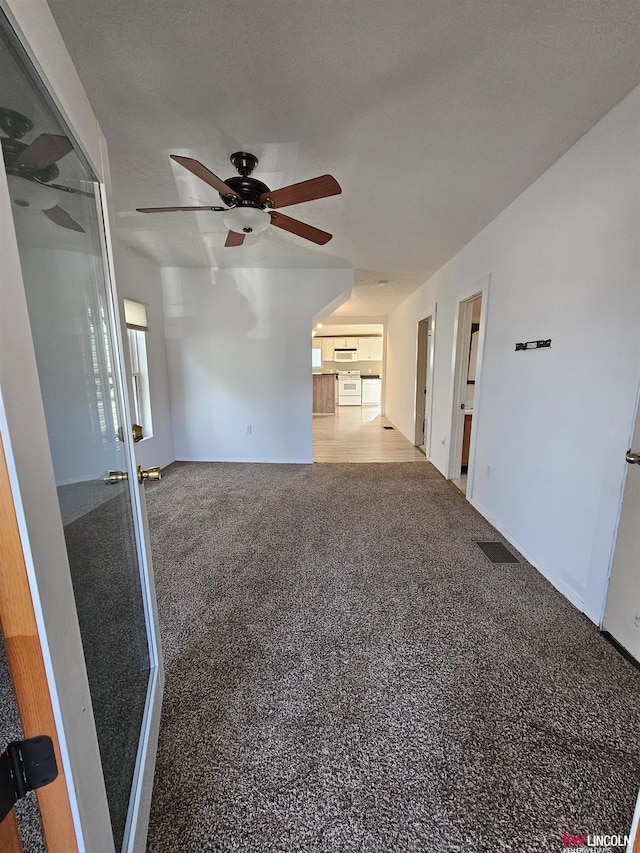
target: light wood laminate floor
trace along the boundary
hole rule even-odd
[[[467,474],[461,474],[460,478],[456,479],[451,478],[451,482],[466,496],[467,484]]]
[[[384,429],[384,426],[391,426],[390,422],[380,414],[380,406],[338,407],[335,415],[313,415],[313,462],[425,462],[425,456],[396,429]]]

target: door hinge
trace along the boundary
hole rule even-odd
[[[52,741],[50,737],[44,735],[21,741],[16,741],[8,744],[5,752],[0,755],[0,823],[4,820],[18,800],[22,798],[29,792],[42,787],[54,781],[59,775]]]

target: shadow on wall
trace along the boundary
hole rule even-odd
[[[201,281],[198,286],[183,286],[180,277],[165,282],[165,307],[166,319],[174,331],[173,337],[188,339],[213,335],[217,337],[238,338],[248,338],[258,324],[258,317],[249,299],[238,287],[237,278],[230,273],[211,270],[211,282]]]
[[[233,276],[227,273],[216,271],[212,284],[212,298],[209,306],[211,323],[209,331],[224,335],[227,334],[235,337],[239,335],[248,336],[256,327],[258,318],[245,294],[241,293]]]

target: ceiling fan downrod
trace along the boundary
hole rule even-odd
[[[240,175],[244,177],[248,177],[259,163],[258,158],[253,154],[246,152],[235,152],[230,156],[230,160]]]

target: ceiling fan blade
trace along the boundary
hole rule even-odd
[[[333,238],[331,234],[275,211],[270,211],[272,219],[272,225],[297,235],[320,245],[323,245]]]
[[[260,197],[260,201],[265,201],[277,208],[340,194],[342,190],[336,179],[329,175],[324,175],[319,177],[284,187],[280,189],[263,193]]]
[[[90,198],[95,199],[95,193],[89,192],[75,188],[69,187],[62,185],[51,183],[43,183],[42,185],[50,187],[68,193],[73,194],[77,194],[85,196]]]
[[[194,159],[177,155],[170,155],[170,158],[184,167],[223,195],[229,195],[238,198],[240,197],[237,192],[230,187],[223,181],[214,174],[201,163]]]
[[[35,139],[17,158],[15,162],[16,166],[29,166],[39,169],[43,169],[61,159],[73,149],[73,145],[66,136],[52,134],[42,134]]]
[[[229,231],[224,245],[226,247],[230,247],[239,246],[243,244],[245,239],[246,234],[240,234],[233,231]]]
[[[86,233],[84,228],[78,223],[64,210],[58,206],[48,209],[42,211],[49,219],[57,225],[66,229],[82,233]]]
[[[189,206],[187,207],[169,207],[147,208],[138,208],[136,212],[148,213],[171,212],[200,211],[210,211],[219,212],[226,211],[228,208],[217,206]]]

